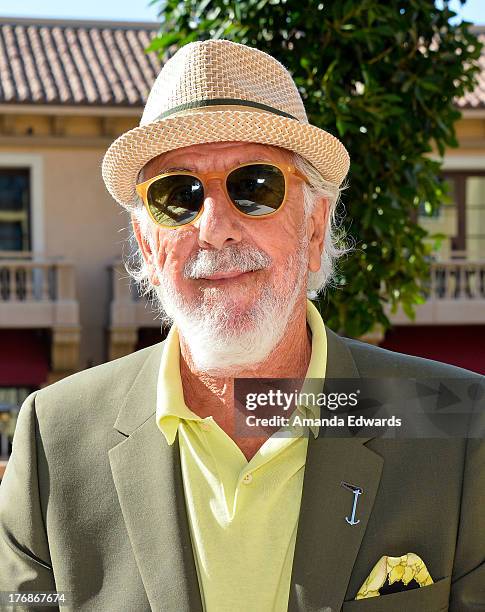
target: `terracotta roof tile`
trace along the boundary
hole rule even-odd
[[[104,106],[120,106],[143,107],[149,91],[163,63],[155,53],[146,54],[145,50],[158,29],[156,24],[119,23],[60,20],[37,20],[0,18],[0,103],[57,104]],[[475,90],[456,100],[458,107],[464,109],[485,108],[485,49],[479,61],[481,69]],[[474,28],[481,42],[485,43],[485,29]]]
[[[116,24],[97,22],[13,19],[0,18],[0,103],[57,104],[105,106],[143,106],[149,91],[161,67],[162,63],[155,53],[146,54],[145,49],[159,27],[155,24]]]
[[[481,56],[478,61],[481,70],[476,77],[478,82],[473,91],[456,100],[457,104],[460,108],[472,109],[479,108],[485,108],[485,47],[484,45]],[[476,32],[478,38],[481,43],[485,45],[485,32],[483,31],[484,27],[480,27],[481,32]]]
[[[37,100],[41,100],[43,96],[48,103],[56,100],[56,86],[50,65],[44,52],[43,45],[38,28],[31,26],[26,29],[27,35],[30,45],[32,56],[36,58],[35,66],[37,71],[38,85],[38,95]]]
[[[30,89],[28,80],[24,69],[23,50],[19,49],[18,36],[18,28],[11,25],[6,25],[3,29],[4,44],[6,52],[9,71],[13,82],[14,91],[20,101],[24,101],[32,99],[32,93]]]

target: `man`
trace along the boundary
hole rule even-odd
[[[174,323],[166,341],[110,363],[82,372],[31,395],[21,409],[11,458],[0,491],[0,591],[65,591],[71,610],[124,611],[292,612],[485,610],[485,447],[479,439],[388,440],[378,436],[333,438],[318,435],[318,427],[257,428],[253,434],[239,427],[233,395],[236,378],[318,380],[402,377],[444,380],[468,376],[481,385],[481,377],[451,366],[391,352],[338,336],[326,327],[305,293],[322,289],[330,280],[334,259],[341,253],[334,241],[335,205],[350,162],[342,143],[326,132],[309,125],[298,91],[283,65],[260,51],[225,41],[204,41],[185,46],[166,63],[150,94],[140,126],[123,135],[110,147],[103,164],[103,177],[113,197],[130,211],[140,264],[131,271],[146,292],[152,288],[166,318]],[[298,406],[293,415],[312,413],[312,405]]]

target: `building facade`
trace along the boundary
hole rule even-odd
[[[0,420],[0,459],[9,455],[11,433],[16,410],[30,392],[74,372],[100,363],[135,349],[144,326],[155,329],[157,325],[138,301],[132,310],[123,306],[130,295],[127,274],[120,271],[119,261],[128,238],[129,216],[109,197],[101,177],[101,161],[106,148],[121,133],[136,126],[148,93],[162,65],[155,54],[146,54],[145,50],[157,29],[157,24],[100,23],[50,20],[0,19]]]
[[[459,147],[445,151],[443,162],[443,173],[449,184],[449,201],[444,201],[437,214],[428,217],[423,211],[419,218],[420,224],[432,233],[445,234],[440,250],[434,254],[429,283],[429,299],[417,307],[415,321],[410,320],[400,309],[396,314],[390,314],[393,327],[380,342],[381,346],[401,352],[438,360],[485,374],[485,51],[482,55],[479,61],[481,69],[475,90],[455,102],[462,112],[462,118],[457,122],[456,130]],[[485,44],[485,27],[474,27],[475,32],[481,42]]]

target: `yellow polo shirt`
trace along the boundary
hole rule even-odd
[[[283,427],[266,440],[249,462],[231,437],[219,426],[212,416],[202,419],[185,405],[179,365],[180,348],[177,327],[171,327],[161,361],[158,381],[156,418],[158,426],[169,444],[173,443],[178,432],[183,483],[191,537],[203,607],[208,612],[282,612],[287,610],[308,440],[308,428],[292,428],[292,436]],[[325,327],[317,308],[307,300],[307,320],[312,333],[312,351],[306,379],[324,379],[326,370],[327,350]],[[320,416],[319,406],[296,408],[305,416]],[[317,427],[311,429],[317,437]],[[310,389],[306,382],[303,391]]]

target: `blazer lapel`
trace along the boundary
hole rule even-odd
[[[310,435],[305,470],[301,504],[289,598],[288,612],[336,612],[341,609],[352,571],[371,513],[381,476],[383,459],[364,445],[370,438],[348,438],[332,439]],[[359,373],[350,351],[342,339],[326,327],[328,347],[326,380],[334,378],[359,378]],[[350,525],[344,518],[351,515],[354,497],[352,492],[341,486],[342,481],[358,486],[364,490],[359,497],[356,512],[357,525]]]
[[[122,513],[146,593],[152,610],[176,610],[182,612],[203,612],[185,505],[179,453],[178,437],[172,447],[167,444],[155,422],[157,376],[163,347],[161,343],[153,349],[130,389],[120,410],[114,428],[127,437],[108,452],[109,459]]]

